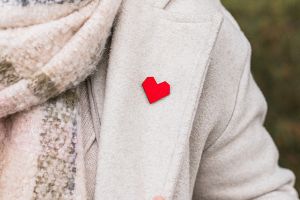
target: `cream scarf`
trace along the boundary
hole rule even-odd
[[[80,140],[80,115],[76,90],[72,89],[89,76],[94,70],[101,57],[107,39],[110,34],[112,25],[122,0],[0,0],[0,137],[0,199],[16,200],[39,199],[47,200],[58,199],[68,200],[75,199],[86,199],[84,184],[84,175],[82,162],[83,158]]]

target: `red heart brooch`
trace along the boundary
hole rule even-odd
[[[148,99],[150,104],[151,104],[169,95],[170,93],[170,85],[165,81],[161,83],[157,84],[157,83],[154,77],[147,77],[142,84],[144,90]]]

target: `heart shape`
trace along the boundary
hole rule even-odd
[[[161,83],[157,84],[157,83],[154,77],[147,77],[142,84],[142,86],[145,92],[149,102],[151,104],[169,95],[170,93],[170,85],[165,81]]]

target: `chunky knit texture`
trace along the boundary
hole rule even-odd
[[[88,1],[72,0],[63,1],[49,0],[42,1],[36,0],[0,0],[0,116],[1,120],[0,129],[0,199],[8,199],[12,200],[23,199],[41,199],[45,200],[58,199],[70,200],[77,199],[87,199],[85,181],[83,147],[81,140],[79,95],[74,88],[95,70],[97,64],[101,58],[106,41],[110,34],[112,25],[122,0],[92,0]],[[35,128],[28,126],[34,124]],[[14,140],[10,141],[13,136]]]
[[[72,87],[77,85],[92,73],[101,56],[102,49],[109,34],[112,23],[118,7],[119,7],[120,1],[101,0],[100,2],[94,1],[74,12],[62,18],[46,23],[38,24],[27,27],[3,29],[0,32],[0,69],[1,73],[0,94],[0,117],[17,112],[38,104]],[[48,13],[51,20],[54,13]],[[5,17],[10,19],[10,14]],[[30,15],[30,13],[25,14]]]

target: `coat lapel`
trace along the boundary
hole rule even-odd
[[[222,19],[218,14],[203,17],[191,18],[187,16],[176,14],[172,14],[165,10],[135,1],[127,1],[124,5],[114,32],[107,77],[105,98],[102,119],[99,149],[96,195],[96,199],[150,199],[155,195],[163,195],[171,199],[175,189],[176,183],[181,167],[184,152],[188,148],[187,144],[193,120],[200,96],[209,61],[209,57],[221,23]],[[158,82],[167,81],[171,87],[170,95],[153,104],[149,104],[141,83],[149,76],[155,77]]]

